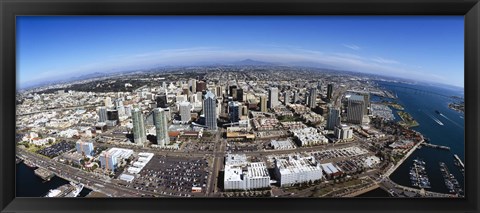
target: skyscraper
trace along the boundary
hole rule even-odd
[[[300,100],[299,97],[299,92],[295,90],[294,93],[293,97],[294,95],[294,103],[296,103]]]
[[[236,85],[232,85],[228,87],[230,88],[229,89],[228,96],[233,96],[233,90],[237,88],[237,86]]]
[[[98,114],[99,118],[99,122],[106,122],[107,118],[107,111],[106,107],[99,107]]]
[[[154,114],[153,119],[156,130],[157,144],[161,146],[166,146],[169,142],[168,130],[168,126],[166,112],[161,108],[155,108],[154,110]]]
[[[334,130],[335,127],[340,125],[341,117],[340,113],[340,109],[339,108],[329,107],[329,112],[327,122],[327,129],[330,130]]]
[[[234,123],[239,121],[239,106],[238,102],[230,101],[228,104],[228,110],[229,118],[230,122]]]
[[[132,112],[133,132],[134,138],[134,142],[138,144],[144,144],[146,141],[146,135],[145,131],[144,120],[142,112],[137,108],[135,108]]]
[[[197,92],[201,91],[199,92],[206,90],[206,83],[203,81],[199,81],[197,82],[196,83],[196,90]]]
[[[263,112],[267,112],[267,100],[266,95],[262,94],[261,96],[260,94],[260,111]]]
[[[221,86],[217,86],[216,89],[216,96],[218,97],[222,97],[222,87]]]
[[[161,94],[157,96],[156,97],[157,107],[166,108],[167,106],[167,98],[166,94]]]
[[[236,100],[240,102],[243,102],[243,90],[242,88],[238,88],[236,92]]]
[[[214,94],[210,91],[207,91],[204,98],[203,105],[203,110],[205,118],[206,124],[209,130],[217,130],[217,125],[216,106],[216,98]]]
[[[290,92],[288,91],[287,90],[284,94],[284,104],[286,105],[290,103]]]
[[[273,108],[279,105],[278,94],[278,88],[274,87],[271,87],[269,90],[269,108]]]
[[[112,102],[110,97],[106,97],[104,101],[105,107],[111,107],[112,106]]]
[[[195,94],[197,92],[196,85],[197,82],[196,79],[191,79],[190,81],[190,85],[192,94]]]
[[[315,88],[311,88],[309,94],[309,99],[308,106],[311,108],[315,108],[317,105],[316,101],[317,95],[317,89]]]
[[[190,103],[185,101],[186,102],[182,102],[179,104],[179,108],[181,119],[181,121],[184,123],[188,123],[190,121],[191,117],[191,105]]]
[[[347,118],[347,122],[349,122],[355,124],[361,124],[363,119],[364,112],[363,112],[365,107],[363,106],[365,105],[364,98],[363,96],[355,95],[351,95],[348,99]]]
[[[368,115],[370,104],[370,93],[365,93],[361,95],[364,97],[364,104],[365,102],[364,109],[364,115]]]
[[[327,87],[327,99],[330,101],[332,99],[333,89],[333,84],[328,84]]]

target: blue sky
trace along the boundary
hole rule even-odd
[[[251,59],[285,64],[303,62],[322,64],[341,69],[443,83],[463,87],[464,77],[464,16],[268,16],[94,16],[19,16],[17,20],[17,85],[21,88],[35,82],[81,75],[94,72],[105,72],[147,68],[166,65],[188,65],[206,62],[228,62]]]

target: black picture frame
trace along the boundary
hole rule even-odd
[[[288,212],[445,212],[479,212],[479,190],[478,181],[479,176],[478,161],[479,145],[479,93],[480,7],[478,0],[355,0],[228,0],[208,0],[204,1],[186,0],[161,0],[157,1],[145,0],[106,0],[102,1],[80,0],[59,1],[55,0],[1,0],[0,5],[1,40],[0,105],[0,152],[0,206],[1,212]],[[15,17],[20,15],[463,15],[465,19],[465,98],[466,109],[465,124],[466,197],[462,199],[431,198],[427,199],[348,198],[322,199],[306,199],[301,198],[289,199],[280,198],[274,199],[229,199],[197,198],[193,199],[175,198],[122,198],[74,199],[15,198],[15,93],[16,89],[15,82]]]

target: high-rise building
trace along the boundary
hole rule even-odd
[[[261,96],[260,94],[260,111],[263,112],[267,112],[267,100],[266,95],[262,94]]]
[[[203,81],[200,81],[196,82],[196,91],[198,92],[205,91],[206,89],[206,83]]]
[[[114,121],[119,121],[119,115],[118,110],[107,110],[107,120]]]
[[[83,155],[90,156],[92,155],[94,150],[93,143],[91,142],[84,142],[80,140],[79,139],[76,143],[76,152]]]
[[[136,108],[132,111],[132,113],[133,131],[134,141],[135,143],[140,144],[144,144],[146,141],[146,132],[145,128],[143,115],[140,109]]]
[[[355,95],[351,95],[348,99],[347,118],[347,122],[349,122],[355,124],[361,124],[363,119],[364,112],[363,112],[365,107],[363,106],[365,105],[364,98],[363,96]]]
[[[333,84],[328,84],[327,87],[327,99],[330,101],[332,99],[333,91]]]
[[[337,139],[345,140],[346,139],[351,139],[353,136],[353,130],[349,127],[346,125],[342,125],[340,126],[336,126],[335,129],[335,135]]]
[[[115,108],[117,108],[117,109],[122,106],[123,106],[123,102],[122,99],[118,98],[120,99],[116,99],[115,102]]]
[[[315,108],[317,105],[316,101],[317,95],[317,89],[315,88],[311,88],[309,94],[309,99],[308,106],[311,108]]]
[[[216,102],[216,98],[214,94],[210,91],[207,91],[204,98],[203,105],[203,110],[205,118],[206,126],[207,126],[209,130],[217,130],[217,117]]]
[[[157,144],[160,146],[165,146],[169,143],[168,128],[167,116],[165,111],[161,108],[155,108],[154,111],[153,120],[156,131]]]
[[[233,85],[229,86],[228,96],[233,96],[233,90],[237,88],[237,86],[236,85]]]
[[[222,87],[220,86],[216,86],[216,94],[214,94],[218,97],[222,97]]]
[[[237,88],[235,87],[236,88],[232,88],[232,92],[231,97],[234,99],[232,100],[237,100]]]
[[[127,105],[126,107],[125,105],[125,115],[129,117],[133,116],[132,115],[132,106],[131,105]]]
[[[111,107],[112,106],[112,102],[110,97],[106,97],[104,101],[105,107]]]
[[[156,96],[157,107],[166,108],[167,106],[167,95],[165,94],[161,94]]]
[[[340,113],[340,109],[338,108],[330,107],[327,121],[327,129],[330,130],[334,130],[335,127],[340,125],[341,117]]]
[[[191,104],[188,102],[183,102],[179,104],[179,109],[182,123],[188,123],[190,121],[191,117]]]
[[[300,100],[299,96],[299,92],[295,90],[294,93],[293,97],[294,95],[294,103],[298,103]]]
[[[196,85],[197,82],[196,79],[191,79],[190,82],[190,86],[192,94],[195,94],[197,92]]]
[[[269,108],[273,108],[279,105],[278,92],[278,88],[274,87],[271,87],[269,90]]]
[[[230,101],[228,104],[228,110],[229,118],[230,122],[234,123],[239,121],[239,106],[238,102]]]
[[[284,94],[284,104],[286,105],[290,103],[290,92],[288,91],[287,90]]]
[[[243,99],[243,90],[242,88],[238,88],[236,91],[236,100],[240,102],[241,102],[245,101]]]
[[[369,111],[370,103],[370,93],[365,93],[361,95],[364,97],[364,104],[365,102],[364,109],[364,115],[368,115]]]
[[[248,107],[244,105],[243,107],[242,105],[242,116],[248,116]]]
[[[99,156],[99,159],[101,167],[111,171],[114,171],[117,167],[119,162],[123,159],[128,159],[133,154],[133,150],[128,149],[116,148],[112,148],[106,151],[102,151]]]
[[[106,122],[107,118],[107,111],[106,107],[99,107],[98,114],[99,118],[99,122]]]

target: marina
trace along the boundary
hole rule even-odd
[[[440,166],[440,170],[442,173],[443,179],[444,177],[445,184],[449,191],[449,193],[459,195],[459,196],[463,195],[463,191],[458,181],[454,176],[453,173],[452,175],[448,169],[448,168],[444,162],[440,162],[439,164]]]
[[[426,163],[423,161],[417,158],[418,159],[413,160],[413,165],[410,170],[410,178],[412,186],[413,186],[425,189],[426,188],[431,188],[430,183],[425,167]]]

